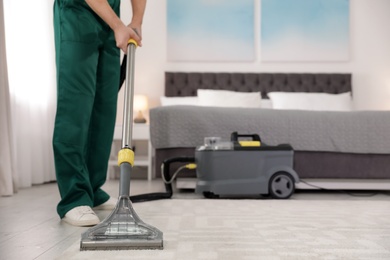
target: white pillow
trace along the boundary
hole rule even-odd
[[[261,99],[261,108],[271,109],[273,108],[272,103],[273,102],[269,99]]]
[[[261,107],[261,97],[260,92],[239,92],[224,90],[218,90],[198,89],[197,94],[200,106],[228,107],[240,107],[253,108],[257,108]]]
[[[305,110],[328,111],[350,111],[352,104],[351,93],[349,92],[338,94],[317,93],[279,92],[271,92],[267,94],[270,98],[274,109],[284,109]]]
[[[182,105],[188,105],[197,106],[198,104],[198,97],[194,96],[182,97],[168,97],[162,96],[161,95],[160,100],[162,106]]]

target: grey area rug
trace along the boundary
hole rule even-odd
[[[134,204],[134,208],[143,221],[156,227],[164,232],[164,250],[106,251],[79,251],[79,239],[57,259],[235,259],[265,259],[269,260],[288,259],[368,259],[390,259],[390,201],[378,201],[360,200],[356,201],[330,200],[214,200],[174,199]]]

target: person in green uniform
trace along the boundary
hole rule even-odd
[[[100,220],[92,209],[113,209],[116,203],[101,187],[105,182],[116,116],[117,96],[120,74],[120,50],[126,53],[128,41],[132,37],[141,47],[141,27],[146,4],[146,0],[131,0],[132,12],[132,19],[130,24],[126,26],[119,18],[120,6],[120,0],[54,0],[54,24],[57,74],[57,107],[53,138],[53,146],[56,174],[61,199],[57,207],[57,212],[62,220],[76,226],[89,226],[98,224]]]

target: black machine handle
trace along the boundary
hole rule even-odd
[[[257,141],[261,142],[261,139],[259,135],[257,134],[238,134],[237,132],[233,132],[232,134],[231,132],[231,141],[234,142],[238,142],[238,139],[241,138],[252,138],[252,141]]]

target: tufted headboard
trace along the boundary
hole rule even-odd
[[[165,94],[167,97],[190,96],[197,96],[197,89],[220,89],[244,92],[262,92],[262,98],[268,98],[267,93],[272,91],[295,92],[316,92],[336,94],[352,91],[351,78],[351,74],[319,73],[226,73],[178,72],[165,72]]]

